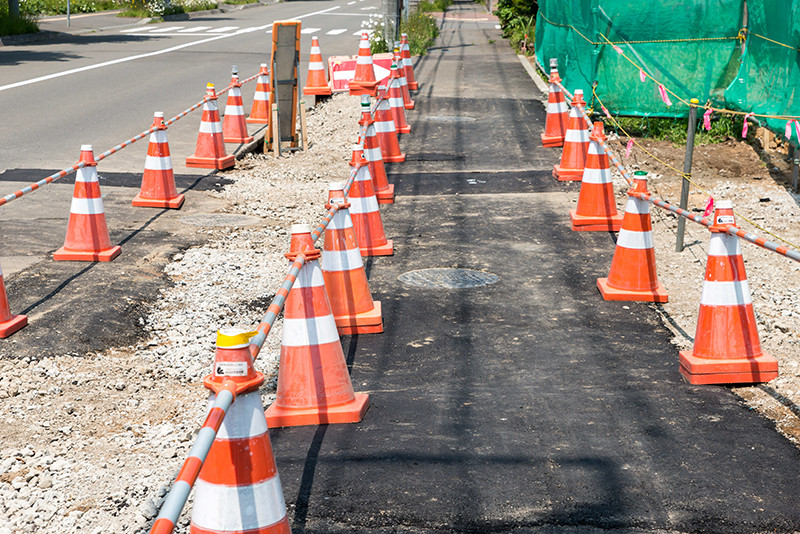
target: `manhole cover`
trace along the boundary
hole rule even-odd
[[[424,119],[426,120],[436,122],[472,122],[476,121],[476,118],[465,116],[429,116]]]
[[[495,274],[467,269],[451,268],[432,268],[410,271],[402,274],[397,278],[402,282],[419,287],[442,288],[452,289],[455,288],[467,288],[484,286],[492,284],[498,281],[499,277]]]
[[[212,213],[214,214],[201,214],[186,216],[179,219],[182,223],[195,226],[213,227],[240,226],[248,226],[261,224],[263,221],[259,217],[236,214]]]

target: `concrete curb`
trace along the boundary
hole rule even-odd
[[[526,56],[518,54],[517,56],[528,74],[534,83],[544,96],[547,96],[549,92],[549,89],[536,71],[534,67],[531,65]]]

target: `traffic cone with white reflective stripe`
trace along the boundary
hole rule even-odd
[[[350,212],[358,242],[359,248],[362,256],[387,256],[393,254],[393,241],[387,239],[385,233],[367,162],[364,158],[361,149],[358,145],[353,145],[353,155],[350,166],[356,169],[356,176],[349,193],[348,199],[351,204]]]
[[[404,134],[411,133],[411,128],[406,120],[404,103],[400,86],[397,66],[393,63],[391,67],[391,75],[388,84],[387,96],[389,101],[391,113],[394,121],[397,132]]]
[[[285,255],[292,263],[302,251],[306,259],[286,299],[284,310],[283,331],[276,398],[265,413],[269,428],[292,426],[358,422],[362,419],[369,405],[368,395],[354,392],[318,259],[322,253],[314,247],[309,224],[293,225],[290,252]]]
[[[703,287],[693,350],[680,352],[680,372],[692,384],[766,383],[778,376],[778,361],[762,351],[738,236],[728,234],[728,228],[736,225],[731,200],[721,200],[716,203],[709,245],[707,265]]]
[[[269,75],[268,67],[266,63],[261,63],[258,75],[255,93],[250,115],[246,120],[246,123],[255,124],[269,124],[271,115],[271,97]]]
[[[378,83],[373,68],[373,64],[369,41],[369,34],[366,32],[362,32],[353,80],[349,81],[349,93],[352,95],[360,95],[367,94],[375,96]]]
[[[378,102],[375,113],[375,127],[383,158],[387,162],[404,162],[407,154],[400,152],[399,142],[394,120],[384,86],[379,86],[378,95]]]
[[[366,95],[362,97],[361,109],[362,107],[362,116],[359,123],[364,134],[363,152],[367,161],[371,177],[372,177],[375,194],[379,204],[389,204],[394,203],[395,189],[394,184],[389,184],[388,181],[382,154],[378,140],[373,118],[370,111],[370,98]]]
[[[403,33],[401,36],[401,56],[403,60],[403,66],[404,72],[409,89],[414,90],[418,90],[418,83],[415,79],[413,69],[413,64],[411,60],[410,49],[407,34]]]
[[[546,120],[545,130],[541,135],[542,143],[544,147],[559,147],[563,146],[567,128],[569,109],[559,85],[561,79],[559,76],[557,65],[553,65],[556,60],[551,59],[551,72],[549,82],[549,89]]]
[[[573,231],[619,231],[624,216],[617,211],[609,163],[609,158],[600,142],[606,139],[603,130],[603,123],[599,121],[594,123],[594,128],[590,138],[590,143],[580,191],[576,209],[569,212]]]
[[[383,331],[381,303],[372,299],[358,244],[349,210],[350,204],[345,197],[343,182],[329,183],[329,198],[325,208],[330,209],[335,203],[340,206],[325,231],[325,238],[322,253],[322,270],[335,321],[340,335],[379,333]]]
[[[2,271],[0,268],[0,338],[5,338],[24,327],[28,324],[28,319],[26,315],[15,315],[11,313]]]
[[[400,53],[400,49],[398,46],[394,51],[394,62],[398,67],[398,73],[405,109],[414,109],[415,103],[410,94],[407,81],[405,75],[405,70],[403,67],[403,60]]]
[[[195,154],[185,159],[188,167],[217,169],[222,170],[233,167],[235,163],[235,157],[226,153],[217,101],[217,97],[214,84],[208,83],[196,147]]]
[[[178,194],[175,184],[172,164],[163,112],[155,112],[153,127],[158,128],[150,134],[149,143],[141,187],[139,192],[132,201],[132,205],[138,207],[149,207],[179,209],[185,200],[185,194]]]
[[[68,226],[64,246],[53,253],[53,259],[59,261],[110,261],[120,254],[121,246],[111,244],[105,216],[103,203],[92,145],[82,145],[79,163],[85,166],[77,170]]]
[[[282,488],[276,467],[261,397],[258,388],[264,381],[263,375],[255,371],[248,346],[250,337],[256,333],[237,328],[229,328],[218,331],[216,353],[212,373],[204,379],[204,385],[216,394],[232,383],[235,387],[236,397],[226,413],[196,481],[190,529],[191,534],[253,533],[266,534],[291,534]],[[209,397],[208,410],[212,409],[214,394]]]
[[[325,69],[317,36],[313,36],[310,52],[309,64],[306,84],[303,89],[303,94],[307,95],[330,96],[332,92],[326,78]]]
[[[668,296],[664,286],[657,280],[655,257],[651,221],[649,211],[649,202],[640,198],[638,194],[648,194],[646,171],[636,171],[634,178],[634,183],[629,193],[625,211],[608,277],[596,280],[604,300],[662,302],[668,302]]]
[[[253,141],[254,137],[248,135],[244,113],[242,96],[241,91],[241,83],[238,76],[238,69],[234,65],[232,74],[231,87],[228,93],[228,97],[225,110],[222,130],[225,143],[249,143]]]
[[[589,142],[589,133],[585,121],[577,107],[585,107],[582,90],[576,89],[574,93],[569,114],[560,163],[554,166],[553,175],[560,181],[576,181],[581,180],[586,160]]]

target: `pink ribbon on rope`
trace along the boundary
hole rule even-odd
[[[704,127],[708,132],[711,128],[711,120],[710,120],[713,110],[714,109],[710,108],[704,113],[703,118],[704,123]]]
[[[639,75],[640,81],[644,83],[646,80],[646,75],[642,68],[641,70],[640,68]]]
[[[672,105],[672,103],[663,84],[659,84],[659,90],[661,97],[664,102],[668,107]]]
[[[629,139],[629,140],[626,147],[625,157],[628,158],[630,157],[631,150],[634,144],[634,143],[633,139]]]
[[[797,120],[794,120],[795,129],[798,139],[799,142],[800,140],[800,122],[799,124]]]
[[[793,121],[788,121],[786,125],[785,132],[785,136],[787,140],[790,140],[791,138],[791,122]]]
[[[611,115],[605,106],[601,106],[601,108],[605,115],[610,119],[612,118]]]
[[[745,115],[743,123],[742,138],[746,138],[748,132],[749,126],[747,120],[747,119],[753,115],[753,113],[749,113]]]
[[[703,217],[707,217],[713,212],[714,208],[714,201],[713,197],[709,197],[703,216]]]
[[[623,54],[623,50],[619,47],[616,45],[612,45],[613,49],[619,54],[621,55]]]

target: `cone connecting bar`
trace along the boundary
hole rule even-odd
[[[730,235],[736,236],[760,247],[784,256],[800,263],[800,251],[787,247],[745,231],[740,228],[730,225],[727,230]],[[633,195],[654,205],[672,212],[689,220],[707,227],[711,227],[711,221],[675,206],[665,201],[652,197],[652,195],[642,193]],[[605,142],[600,140],[601,145],[609,156],[610,160],[620,172],[629,184],[633,183],[632,178],[621,162]],[[586,113],[584,107],[578,107],[587,125],[592,126],[591,120]],[[571,100],[573,96],[559,81],[558,85],[567,97]]]
[[[249,347],[252,358],[256,358],[277,317],[284,305],[287,297],[301,269],[305,263],[306,257],[301,253],[297,257],[291,266],[281,286],[260,323],[256,329],[258,333],[251,338]]]
[[[156,519],[150,531],[151,534],[168,534],[172,533],[195,482],[227,412],[235,398],[236,383],[229,381],[223,387],[216,396],[213,404],[181,469],[163,503]]]
[[[71,174],[84,167],[84,163],[77,163],[74,165],[57,172],[47,177],[21,189],[13,193],[3,196],[0,200],[0,206],[4,205],[55,181]],[[156,131],[157,127],[153,127],[131,138],[96,156],[96,161],[99,162],[128,146]],[[201,101],[188,108],[174,117],[164,123],[168,126],[202,106],[207,101],[207,97]],[[239,82],[242,84],[249,82],[257,78],[258,74]],[[225,94],[233,86],[229,84],[226,88],[222,89],[217,95]]]

